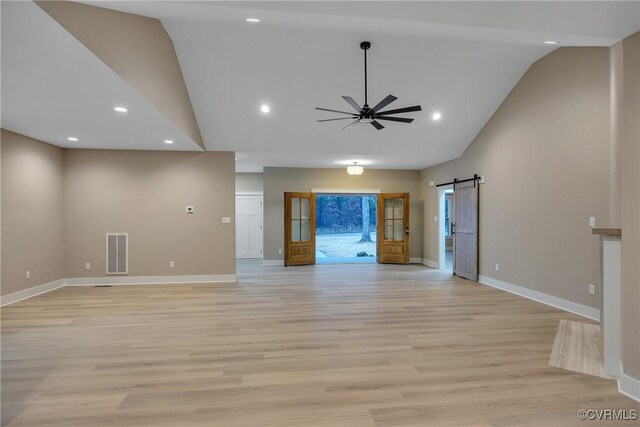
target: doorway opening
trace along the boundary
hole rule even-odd
[[[376,234],[377,194],[316,194],[316,263],[376,263]]]
[[[439,216],[441,220],[438,227],[439,243],[439,269],[447,273],[453,274],[453,266],[454,260],[452,227],[454,215],[453,216],[454,209],[453,205],[454,197],[454,191],[453,186],[439,189]]]

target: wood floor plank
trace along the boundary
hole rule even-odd
[[[421,266],[368,265],[327,265],[287,268],[246,262],[239,264],[237,284],[157,285],[63,288],[2,308],[2,426],[210,426],[366,427],[385,426],[580,426],[575,411],[590,408],[640,410],[640,405],[618,393],[615,382],[547,366],[560,320],[585,321],[581,317]]]

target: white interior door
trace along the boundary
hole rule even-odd
[[[248,258],[261,259],[262,257],[262,195],[236,195],[236,258]]]

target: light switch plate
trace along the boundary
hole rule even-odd
[[[222,223],[228,224],[231,223],[231,217],[222,217]]]
[[[595,286],[592,284],[590,284],[589,287],[589,293],[592,295],[596,294],[595,293]]]
[[[589,226],[591,227],[595,227],[595,219],[596,221],[595,217],[589,217]]]
[[[175,268],[175,263],[174,261],[170,261],[169,266],[171,268]]]

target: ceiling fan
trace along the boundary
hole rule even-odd
[[[342,96],[342,98],[354,108],[357,113],[353,113],[342,111],[316,107],[316,110],[325,111],[349,115],[351,117],[342,117],[329,119],[317,120],[319,122],[323,122],[341,120],[354,120],[342,129],[348,128],[358,123],[371,123],[377,130],[381,130],[385,127],[378,121],[383,120],[405,123],[411,123],[414,119],[410,118],[390,117],[388,116],[397,114],[417,111],[421,111],[421,106],[419,105],[391,110],[384,111],[380,111],[398,98],[392,95],[386,97],[372,108],[368,106],[367,81],[367,51],[371,46],[370,41],[364,41],[360,43],[360,47],[364,52],[365,96],[365,103],[361,108],[350,96]]]

